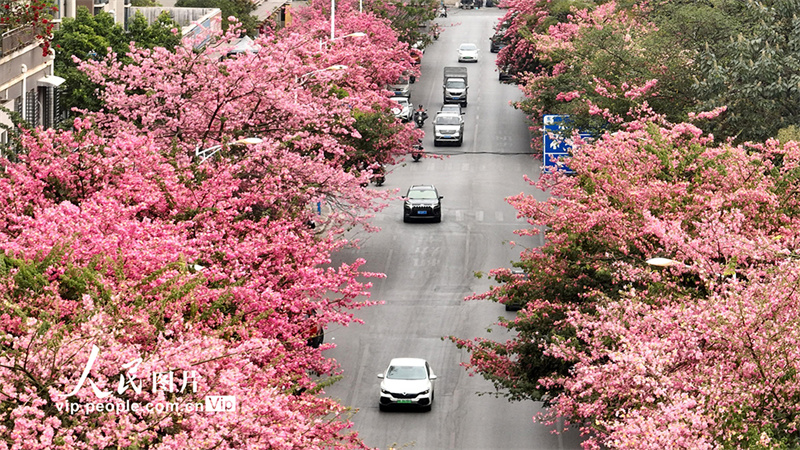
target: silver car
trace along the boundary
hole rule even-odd
[[[406,74],[405,74],[399,78],[397,82],[394,83],[387,86],[387,90],[389,90],[394,96],[411,97],[410,86],[410,77]]]
[[[462,108],[460,104],[443,104],[439,112],[440,114],[443,113],[449,113],[461,115],[463,114]]]
[[[438,146],[442,143],[454,143],[461,147],[463,142],[464,126],[464,120],[461,114],[447,113],[438,113],[434,120],[434,146]]]
[[[430,411],[434,400],[434,382],[437,378],[426,360],[418,358],[396,358],[391,361],[386,371],[377,375],[381,379],[380,390],[379,409],[383,412],[389,405],[406,405],[422,407],[425,411]]]

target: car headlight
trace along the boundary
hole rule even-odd
[[[382,394],[390,394],[390,392],[382,388],[380,390]]]
[[[427,389],[420,393],[419,395],[426,395],[430,393],[430,389],[431,388]]]

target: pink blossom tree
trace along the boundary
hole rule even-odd
[[[548,174],[530,183],[553,194],[546,202],[521,194],[508,200],[534,228],[518,232],[525,236],[546,228],[546,245],[522,251],[520,265],[527,276],[515,276],[506,269],[493,273],[501,284],[477,298],[525,304],[517,318],[500,323],[518,335],[507,341],[452,339],[472,353],[469,369],[485,376],[514,399],[542,400],[552,406],[549,418],[564,416],[586,433],[585,448],[792,448],[798,444],[797,419],[797,350],[798,204],[793,187],[798,183],[800,148],[795,142],[719,146],[692,124],[672,125],[657,119],[633,121],[620,132],[579,146],[569,164],[577,175]],[[666,269],[648,264],[646,260],[658,256],[672,260]]]
[[[341,406],[312,394],[319,388],[308,372],[331,373],[335,366],[306,344],[309,328],[328,323],[348,324],[353,319],[351,310],[364,304],[355,297],[368,294],[359,265],[328,268],[330,251],[345,244],[331,236],[319,236],[306,226],[302,212],[315,194],[309,187],[322,184],[355,193],[361,191],[358,180],[323,163],[268,144],[258,145],[236,162],[211,164],[204,173],[188,160],[144,137],[122,134],[110,140],[77,125],[79,132],[51,132],[27,136],[19,163],[6,163],[7,176],[3,178],[3,306],[2,400],[4,413],[0,435],[9,448],[49,448],[60,443],[76,448],[94,448],[98,446],[211,447],[237,448],[359,446],[356,438],[340,432],[348,427],[346,420],[318,420],[344,411]],[[85,413],[99,402],[201,404],[208,395],[233,395],[238,401],[236,414],[214,414],[182,409],[162,414],[127,412]],[[189,372],[199,387],[196,392],[178,391],[179,380],[151,390],[151,375],[163,372],[185,377]],[[125,372],[123,365],[141,358],[137,376],[147,389],[118,392],[116,380]],[[87,365],[93,344],[101,351],[81,389],[71,395]],[[106,400],[97,393],[113,392]]]
[[[348,432],[347,408],[317,394],[337,375],[336,363],[306,342],[321,326],[353,322],[353,310],[370,304],[368,278],[382,276],[360,270],[363,261],[331,268],[330,253],[348,244],[340,232],[344,227],[367,226],[370,213],[380,209],[387,194],[361,188],[368,173],[358,172],[354,160],[367,158],[367,166],[399,159],[417,138],[417,130],[393,121],[383,86],[410,66],[407,53],[384,23],[367,17],[341,18],[345,32],[350,21],[368,36],[330,41],[320,37],[323,23],[312,22],[255,39],[261,50],[221,59],[235,35],[221,36],[216,46],[195,53],[189,41],[174,52],[131,48],[128,65],[111,52],[104,60],[80,63],[94,81],[103,85],[106,110],[76,119],[72,131],[25,130],[14,159],[1,161],[0,194],[0,362],[0,448],[38,449],[51,448],[363,448],[356,433]],[[389,117],[375,139],[357,152],[358,121],[365,117]],[[323,233],[308,224],[321,219],[312,208],[320,201],[333,207]],[[210,412],[212,406],[235,399],[232,412]]]

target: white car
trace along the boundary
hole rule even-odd
[[[459,46],[458,51],[458,62],[478,62],[478,55],[479,49],[475,44],[471,43],[464,43]]]
[[[410,101],[408,97],[397,96],[390,99],[399,105],[393,108],[392,109],[392,113],[396,116],[394,117],[400,118],[403,122],[407,122],[411,120],[413,115],[413,105]]]
[[[437,378],[426,360],[418,358],[394,358],[390,363],[386,371],[377,375],[382,381],[380,385],[380,392],[379,409],[383,412],[389,405],[408,405],[422,407],[425,411],[430,411],[434,400],[434,385],[433,381]]]
[[[463,113],[462,108],[460,104],[443,104],[438,113],[438,114],[449,113],[460,115],[464,114]]]

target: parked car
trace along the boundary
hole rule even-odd
[[[393,93],[394,96],[403,97],[407,97],[410,99],[411,95],[410,88],[410,78],[408,74],[403,74],[396,83],[391,84],[387,86],[387,90]]]
[[[413,116],[413,105],[408,97],[397,96],[390,99],[394,101],[399,105],[392,109],[393,114],[404,122],[407,122],[411,120]]]
[[[403,198],[404,202],[403,211],[403,221],[408,222],[414,219],[419,219],[432,220],[435,222],[441,222],[442,215],[441,204],[443,197],[439,195],[438,190],[432,185],[412,185]]]
[[[508,44],[504,39],[502,35],[495,34],[494,36],[490,38],[491,43],[490,48],[490,52],[494,53],[498,53],[501,49],[507,46]]]
[[[507,311],[519,311],[528,303],[524,296],[518,294],[512,298],[507,299],[504,303],[505,309]],[[510,277],[515,278],[523,278],[527,279],[528,276],[521,267],[512,267],[510,270]]]
[[[509,71],[506,67],[500,67],[499,70],[499,75],[498,77],[500,82],[508,82],[512,83],[516,82],[514,77]]]
[[[418,406],[427,411],[431,410],[434,399],[434,382],[437,378],[427,361],[419,358],[395,358],[390,361],[388,368],[384,372],[377,375],[381,379],[380,388],[379,408],[382,412],[391,405],[401,405]]]
[[[478,62],[478,55],[479,49],[475,44],[471,43],[464,43],[459,46],[458,51],[458,62]]]
[[[448,113],[438,113],[434,120],[434,146],[438,146],[443,143],[454,143],[461,147],[463,142],[464,126],[464,119],[460,114]]]

